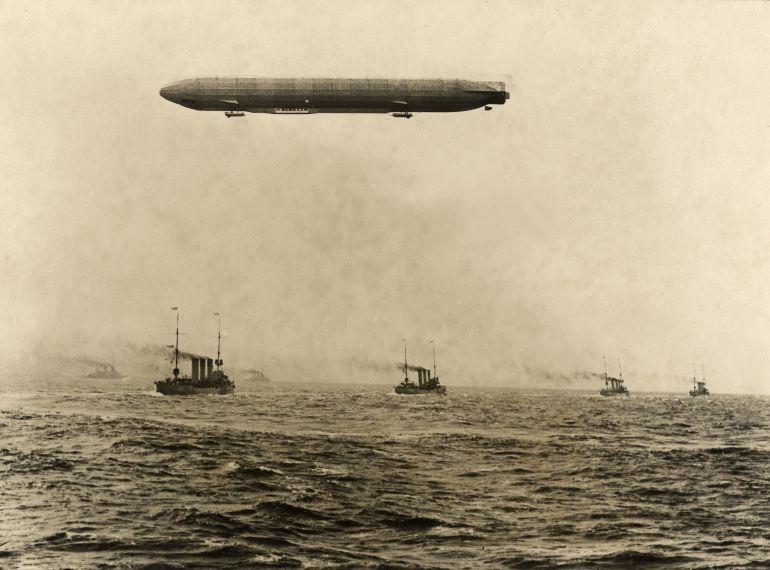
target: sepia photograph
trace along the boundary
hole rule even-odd
[[[373,0],[0,0],[0,214],[0,568],[9,570],[319,568],[415,570],[501,568],[766,568],[770,561],[770,3],[749,1]]]

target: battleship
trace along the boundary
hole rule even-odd
[[[707,388],[706,389],[705,372],[703,374],[702,380],[698,381],[694,371],[692,381],[693,379],[693,388],[689,392],[690,397],[707,396],[711,394]]]
[[[102,363],[98,365],[95,370],[88,374],[84,375],[84,378],[101,379],[122,379],[126,376],[118,372],[113,364]]]
[[[606,366],[606,359],[604,359],[604,375],[605,387],[599,392],[603,396],[630,396],[628,389],[625,387],[620,362],[618,358],[619,376],[618,378],[608,376]]]
[[[191,376],[180,376],[179,363],[179,316],[177,312],[176,321],[176,341],[174,347],[174,366],[171,377],[155,381],[156,391],[166,395],[186,395],[217,394],[221,395],[233,393],[235,385],[221,369],[223,362],[221,358],[221,326],[218,326],[217,344],[217,358],[213,360],[204,356],[191,355]],[[171,309],[177,311],[176,307]],[[216,364],[216,369],[212,368]],[[218,321],[218,325],[222,323]]]
[[[406,345],[404,348],[404,361],[403,368],[405,377],[403,381],[395,387],[395,393],[409,395],[435,393],[441,395],[446,395],[446,387],[441,385],[437,372],[436,361],[435,344],[433,350],[434,365],[432,378],[430,369],[417,366],[412,368],[418,374],[418,383],[416,384],[409,379],[408,371],[410,367],[407,362],[407,358]]]

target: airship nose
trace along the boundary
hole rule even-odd
[[[179,86],[178,81],[164,86],[160,89],[159,93],[161,97],[172,102],[178,102],[179,98]]]

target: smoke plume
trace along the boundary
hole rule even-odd
[[[592,371],[575,371],[568,373],[550,371],[537,366],[527,364],[523,364],[522,366],[526,374],[531,378],[555,384],[562,385],[567,384],[569,385],[586,381],[594,381],[598,379],[603,380],[603,375]]]
[[[410,371],[415,371],[413,372],[422,371],[430,371],[430,369],[419,366],[411,365],[407,365],[407,369]],[[399,370],[403,370],[404,366],[404,363],[398,362],[396,362],[395,365]]]

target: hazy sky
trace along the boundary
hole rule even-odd
[[[630,389],[686,389],[693,361],[704,364],[714,391],[770,391],[770,159],[770,7],[767,3],[517,2],[281,2],[0,2],[0,178],[2,201],[0,346],[7,352],[48,344],[62,350],[109,353],[112,342],[169,343],[173,322],[169,306],[181,307],[185,348],[203,353],[215,342],[214,310],[222,314],[227,335],[225,361],[245,366],[276,359],[318,369],[318,378],[350,380],[350,362],[391,363],[399,358],[405,336],[416,361],[428,365],[431,338],[437,342],[446,384],[522,384],[522,365],[558,372],[601,368],[601,356],[622,357]],[[182,108],[158,97],[161,84],[205,75],[486,78],[506,81],[512,98],[491,112],[417,115],[408,122],[385,115],[248,116],[240,120]]]

